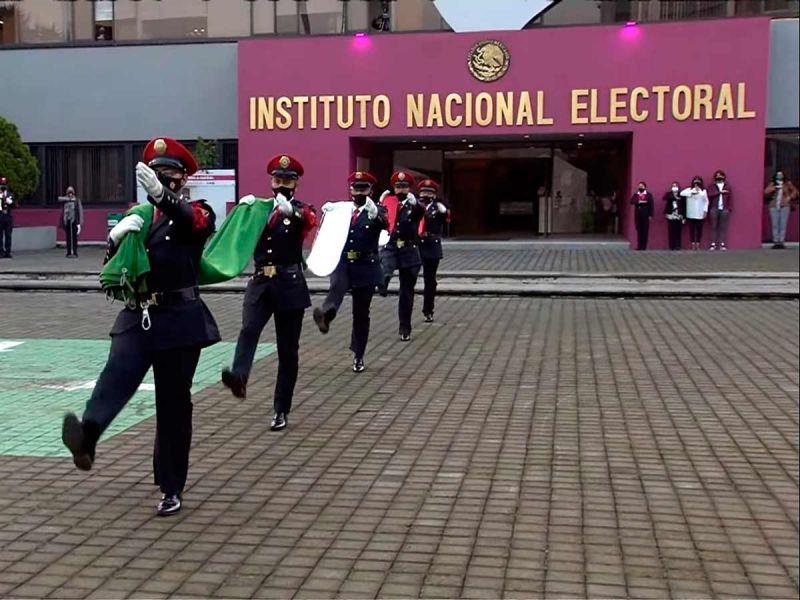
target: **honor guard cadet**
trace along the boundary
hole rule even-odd
[[[12,242],[13,220],[14,199],[9,189],[6,177],[0,177],[0,258],[12,258],[11,247]]]
[[[80,420],[72,412],[63,417],[62,438],[79,469],[90,470],[94,462],[96,445],[100,437],[134,394],[151,366],[155,380],[156,430],[154,453],[155,478],[163,494],[156,512],[163,517],[180,511],[182,494],[187,477],[192,430],[191,386],[202,348],[218,342],[220,337],[215,321],[198,293],[198,272],[200,259],[205,242],[214,231],[215,215],[209,206],[201,202],[187,203],[177,195],[198,167],[194,157],[182,144],[170,138],[158,138],[148,142],[141,162],[136,165],[137,180],[147,192],[147,200],[155,207],[144,245],[150,269],[146,276],[147,294],[137,294],[134,302],[120,312],[111,330],[111,346],[108,358]],[[110,231],[106,261],[115,256],[126,235],[141,231],[145,221],[137,214],[129,214]]]
[[[370,307],[376,285],[380,285],[383,278],[378,251],[378,242],[381,231],[387,229],[388,223],[385,208],[376,205],[370,196],[377,180],[368,172],[358,171],[351,174],[348,179],[353,206],[348,235],[338,264],[330,278],[330,288],[321,308],[315,308],[313,314],[314,320],[322,333],[328,333],[331,322],[335,317],[348,290],[352,293],[352,328],[350,349],[353,353],[353,371],[359,373],[365,370],[365,352],[368,341],[370,325]],[[325,212],[330,204],[323,206]]]
[[[286,428],[299,368],[298,349],[305,309],[311,306],[310,295],[304,275],[302,250],[304,237],[316,226],[316,215],[312,207],[294,198],[299,178],[303,175],[304,169],[299,161],[287,155],[278,155],[271,159],[267,166],[275,201],[275,208],[265,224],[254,253],[255,272],[248,282],[244,299],[241,330],[238,339],[232,367],[222,371],[222,381],[237,398],[246,397],[246,388],[259,338],[269,319],[274,315],[278,358],[278,370],[274,396],[274,416],[271,422],[271,429],[276,431]],[[243,203],[251,204],[259,200],[251,195],[242,199]]]
[[[442,242],[442,235],[445,224],[449,222],[450,214],[448,208],[439,200],[439,185],[431,179],[424,179],[418,183],[418,192],[420,201],[425,208],[420,237],[420,250],[423,267],[424,289],[422,310],[426,323],[433,322],[437,284],[437,272],[440,261],[443,257]]]
[[[420,241],[418,229],[425,210],[411,192],[414,182],[413,177],[405,172],[400,171],[393,173],[390,181],[398,201],[396,218],[388,242],[381,251],[380,255],[384,278],[381,290],[382,295],[386,295],[389,283],[395,270],[399,270],[399,281],[400,285],[398,309],[400,340],[405,342],[411,340],[411,317],[414,299],[414,289],[422,262],[419,249]],[[391,192],[387,191],[381,196],[381,201]]]

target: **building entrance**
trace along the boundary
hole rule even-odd
[[[533,139],[521,136],[500,140],[467,139],[426,141],[408,140],[369,143],[369,156],[358,157],[358,168],[373,170],[381,180],[387,180],[391,170],[403,169],[422,177],[431,177],[442,182],[442,195],[454,212],[449,234],[457,238],[506,239],[524,237],[558,235],[587,235],[612,236],[620,233],[629,166],[629,141],[626,136],[594,138],[587,135],[566,139]]]

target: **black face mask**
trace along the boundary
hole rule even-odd
[[[404,201],[407,198],[408,194],[408,192],[398,192],[397,191],[396,196],[400,202]]]
[[[294,189],[283,186],[276,187],[278,188],[273,188],[274,195],[281,194],[288,199],[286,200],[291,200],[294,193]]]
[[[365,205],[367,197],[368,197],[367,194],[354,194],[351,196],[352,200],[357,207],[361,207]]]
[[[183,177],[171,177],[162,172],[157,171],[156,174],[159,181],[168,189],[173,193],[177,193],[183,186]]]
[[[726,178],[719,176],[717,177],[716,178],[716,182],[724,182]]]
[[[644,192],[645,191],[645,187],[641,186],[637,189],[641,192]]]

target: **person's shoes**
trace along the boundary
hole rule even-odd
[[[719,248],[721,250],[719,251],[725,252],[728,250],[726,244],[722,243]]]
[[[353,362],[352,370],[357,373],[362,373],[365,369],[365,360],[361,357],[354,357]]]
[[[95,458],[95,442],[87,433],[83,424],[74,413],[67,413],[64,417],[62,424],[62,440],[64,444],[71,452],[75,466],[80,470],[87,471],[91,469]]]
[[[229,388],[234,396],[242,399],[246,397],[246,380],[242,377],[235,374],[229,369],[225,368],[222,372],[221,377],[222,383]]]
[[[782,242],[778,244],[779,249],[785,249],[786,247],[785,243]]]
[[[709,249],[709,251],[716,251],[717,249],[717,247],[715,243],[712,243]]]
[[[325,315],[320,308],[314,308],[313,313],[313,318],[321,333],[326,334],[329,330],[329,323],[325,317]]]
[[[157,504],[157,516],[169,516],[175,514],[181,510],[181,499],[179,495],[175,494],[171,495],[163,494],[161,501]]]
[[[780,247],[781,247],[779,243],[773,243],[772,248],[773,249],[780,249]]]
[[[273,431],[278,431],[286,428],[287,424],[287,414],[278,412],[280,413],[275,413],[275,414],[271,422],[270,429]]]
[[[434,322],[434,320],[433,313],[424,313],[424,322],[426,323],[430,323]]]
[[[388,295],[388,284],[384,283],[380,283],[377,287],[378,292],[381,297],[387,297]]]
[[[411,340],[411,334],[407,332],[402,332],[404,333],[400,333],[400,341],[405,342],[407,342]]]
[[[77,259],[78,257],[78,255],[77,254],[73,254],[68,257],[70,258]]]
[[[70,253],[68,253],[64,256],[66,256],[66,258],[71,258],[72,254]]]

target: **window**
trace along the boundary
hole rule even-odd
[[[67,186],[74,186],[77,194],[85,204],[110,203],[117,203],[125,200],[124,185],[126,172],[124,145],[66,145],[62,146],[46,146],[45,153],[42,190],[46,204],[55,204],[58,196],[63,195]]]
[[[200,38],[245,36],[250,34],[250,8],[248,2],[208,2],[204,0],[175,0],[156,2],[136,2],[129,0],[121,0],[114,3],[113,11],[114,39],[123,40],[168,39],[189,39]]]
[[[393,0],[390,4],[392,16],[392,31],[438,30],[449,29],[432,0]]]
[[[274,2],[262,0],[258,0],[252,3],[252,26],[254,34],[275,34],[275,25],[276,7]]]
[[[71,2],[54,2],[50,0],[27,0],[23,2],[0,2],[0,15],[3,43],[23,43],[27,44],[42,43],[54,43],[70,41],[73,37],[72,32],[72,17]]]
[[[315,0],[311,2],[300,0],[298,6],[300,29],[301,34],[325,34],[344,33],[346,29],[346,24],[343,19],[346,3],[339,0]]]
[[[275,32],[281,34],[295,34],[300,32],[299,26],[298,9],[298,3],[294,0],[280,0],[276,1],[270,0],[274,5],[275,17]]]
[[[114,30],[114,2],[107,0],[99,0],[94,2],[94,39],[98,41],[110,41],[114,39],[113,28]]]
[[[786,179],[797,185],[800,180],[800,132],[796,131],[767,131],[765,165],[765,173],[764,177],[765,185],[779,169],[783,171]]]

